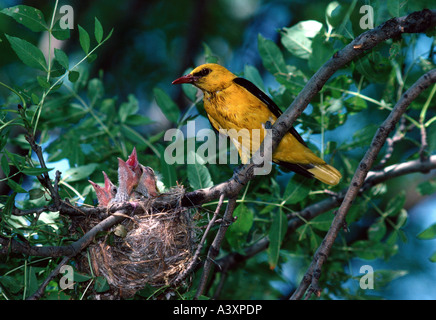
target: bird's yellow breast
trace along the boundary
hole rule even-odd
[[[261,129],[267,121],[273,122],[277,119],[262,102],[243,88],[235,84],[223,90],[210,93],[211,92],[204,92],[204,107],[209,116],[215,120],[219,124],[221,128],[226,130],[233,129],[239,130],[244,128],[249,129]]]
[[[235,84],[234,84],[221,91],[211,92],[204,92],[204,107],[213,126],[218,130],[225,129],[230,138],[235,145],[241,157],[242,163],[246,163],[254,152],[258,150],[266,134],[265,125],[268,120],[272,125],[277,119],[264,103],[245,89]],[[273,155],[273,160],[278,160],[288,162],[311,163],[309,162],[324,163],[324,161],[315,156],[308,148],[299,143],[295,137],[289,133],[286,133]],[[260,129],[254,134],[253,129]],[[236,131],[228,131],[232,129]]]

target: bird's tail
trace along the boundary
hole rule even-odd
[[[342,177],[342,176],[338,170],[331,166],[325,163],[323,164],[316,164],[312,166],[314,167],[306,170],[311,173],[313,177],[327,184],[332,185],[337,185]]]

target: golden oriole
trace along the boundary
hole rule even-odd
[[[265,126],[267,122],[273,124],[282,113],[278,106],[263,92],[248,80],[238,77],[222,66],[215,64],[205,64],[197,67],[190,73],[171,82],[175,84],[190,83],[201,89],[204,95],[204,108],[213,127],[217,130],[223,129],[227,132],[231,131],[236,132],[247,130],[250,134],[252,129],[260,129],[262,133],[260,139],[244,139],[244,135],[232,136],[228,134],[238,150],[242,163],[247,163],[250,157],[259,147],[266,133]],[[329,185],[335,185],[339,183],[341,175],[337,170],[315,155],[308,147],[293,126],[284,136],[272,156],[272,161],[280,165],[306,177],[313,177]]]

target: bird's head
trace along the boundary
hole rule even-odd
[[[207,92],[214,92],[222,90],[226,88],[232,84],[232,80],[237,77],[224,67],[217,64],[210,63],[208,64],[204,64],[197,67],[190,73],[177,79],[172,82],[172,84],[177,84],[190,83],[194,85],[200,89]]]

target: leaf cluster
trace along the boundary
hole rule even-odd
[[[162,191],[179,183],[192,190],[210,187],[231,178],[234,166],[224,164],[209,164],[198,152],[190,153],[184,148],[183,159],[194,159],[188,163],[167,163],[164,156],[165,150],[172,141],[164,141],[164,132],[154,132],[151,127],[156,124],[144,113],[152,106],[144,106],[133,93],[122,99],[107,92],[103,71],[96,77],[90,76],[89,64],[98,59],[97,51],[110,37],[113,31],[106,33],[101,22],[95,17],[93,33],[78,25],[78,39],[71,39],[81,44],[82,56],[77,60],[60,48],[50,48],[48,57],[34,44],[18,36],[4,35],[19,60],[29,69],[24,83],[12,85],[1,83],[10,93],[0,110],[0,164],[11,193],[1,196],[0,236],[26,241],[31,245],[63,245],[72,242],[69,218],[50,212],[17,216],[13,214],[14,206],[22,210],[48,206],[52,199],[36,177],[45,173],[54,174],[53,169],[62,162],[66,162],[59,185],[61,198],[69,198],[72,204],[95,205],[95,196],[87,180],[102,182],[101,170],[105,170],[113,181],[117,178],[117,156],[125,159],[135,145],[140,162],[152,167],[160,174],[159,186]],[[236,220],[229,228],[219,258],[233,252],[244,254],[245,250],[266,237],[269,241],[268,248],[238,268],[220,276],[228,278],[220,297],[237,298],[277,298],[288,295],[296,285],[331,224],[335,212],[331,209],[311,220],[304,219],[300,213],[309,205],[318,202],[347,187],[363,153],[369,145],[377,127],[401,95],[419,75],[435,66],[431,60],[421,57],[406,63],[408,46],[417,46],[418,38],[412,34],[394,41],[389,41],[352,63],[332,77],[294,125],[313,150],[341,171],[343,179],[339,185],[325,190],[325,186],[274,167],[270,175],[257,177],[245,187],[234,213]],[[324,21],[307,20],[279,30],[279,44],[258,34],[257,43],[262,66],[247,65],[239,73],[270,95],[284,112],[313,74],[340,49],[363,31],[359,26],[360,17],[356,3],[334,1],[326,7]],[[366,298],[365,293],[343,285],[349,281],[359,281],[349,271],[350,261],[358,258],[370,262],[376,259],[389,259],[398,252],[398,241],[407,241],[403,228],[407,221],[407,212],[404,208],[407,192],[396,192],[395,184],[385,183],[375,187],[358,199],[347,216],[347,223],[323,269],[323,298]],[[25,298],[31,294],[56,265],[56,259],[42,259],[7,256],[0,264],[0,290],[5,298]],[[388,164],[419,158],[421,142],[419,134],[421,127],[433,134],[435,130],[434,87],[417,99],[404,117],[404,128],[397,128],[405,136],[391,154],[385,149]],[[190,109],[182,114],[177,104],[163,88],[153,88],[154,101],[165,117],[169,126],[185,129],[188,121],[205,118],[204,108],[195,88],[182,84],[184,94],[190,103]],[[48,21],[37,8],[20,5],[0,11],[34,33],[47,32],[58,40],[70,39],[70,31],[61,29],[56,9]],[[60,291],[58,282],[52,281],[46,290],[57,299],[85,297],[90,282],[98,293],[107,290],[107,283],[100,277],[78,274],[73,274],[78,284],[73,291]],[[375,23],[410,12],[400,1],[375,1]],[[27,141],[28,135],[34,135],[44,151],[49,169],[41,168]],[[199,228],[206,225],[218,202],[203,204],[197,223]],[[434,180],[419,184],[418,190],[423,194],[435,193]],[[203,55],[205,62],[217,62],[217,56],[205,43]],[[427,154],[433,154],[436,149],[436,135],[429,133]],[[294,232],[288,232],[289,219],[301,219],[304,223]],[[435,238],[436,232],[432,226],[420,234],[421,239]],[[196,152],[204,142],[187,137],[182,144],[194,143]],[[380,283],[386,284],[393,279],[379,270]],[[179,298],[189,298],[195,288],[195,282],[191,289],[180,293]],[[149,297],[158,291],[154,290],[137,294],[137,298]],[[219,279],[210,285],[212,291],[220,286]],[[273,83],[262,82],[268,74]],[[287,276],[290,270],[295,275],[291,280]],[[207,248],[213,238],[206,239]],[[398,270],[397,277],[405,274]],[[15,151],[17,147],[25,152]]]

